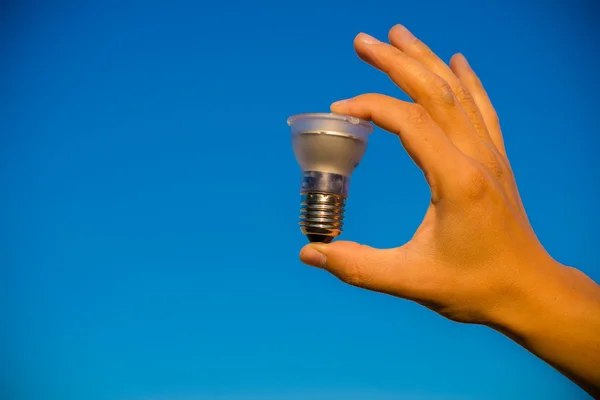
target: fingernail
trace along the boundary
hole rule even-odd
[[[413,41],[416,39],[415,37],[407,28],[400,24],[397,24],[394,29],[398,32],[398,34],[403,41]]]
[[[378,39],[374,38],[374,37],[364,33],[360,33],[358,37],[358,40],[363,43],[366,44],[374,44],[381,43]]]
[[[332,107],[338,105],[342,105],[348,102],[351,99],[342,99],[344,100],[340,100],[335,102],[331,104]]]
[[[306,246],[302,251],[300,255],[301,260],[305,263],[314,267],[323,268],[326,266],[326,256],[320,252],[312,246]]]

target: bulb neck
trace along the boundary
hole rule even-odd
[[[350,177],[344,176],[339,174],[316,171],[304,171],[301,183],[301,193],[324,193],[338,195],[344,197],[344,198],[348,196]]]
[[[345,201],[348,195],[349,183],[349,177],[337,174],[315,171],[304,172],[301,184],[301,201],[300,220],[301,230],[311,242],[320,242],[329,243],[342,232]]]

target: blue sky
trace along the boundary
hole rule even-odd
[[[336,399],[585,399],[585,394],[557,372],[496,332],[483,327],[455,324],[415,304],[346,286],[322,271],[302,266],[297,254],[306,241],[298,227],[300,170],[293,156],[286,117],[301,112],[328,111],[329,103],[368,91],[405,97],[385,76],[359,61],[352,49],[353,38],[360,30],[384,39],[390,26],[402,22],[447,61],[454,52],[463,52],[480,75],[500,115],[508,151],[531,222],[544,245],[559,261],[578,267],[600,282],[598,256],[598,127],[600,51],[592,1],[549,2],[536,8],[518,1],[291,1],[217,2],[98,1],[61,3],[23,2],[5,6],[0,23],[0,189],[0,355],[0,388],[10,399],[163,400]],[[377,129],[352,183],[343,238],[381,247],[400,245],[411,237],[426,209],[429,192],[421,174],[402,149],[396,137]]]

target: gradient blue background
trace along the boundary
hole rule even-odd
[[[384,39],[393,24],[404,23],[446,60],[455,52],[463,52],[480,75],[501,117],[509,154],[532,225],[549,251],[560,261],[577,266],[598,281],[598,171],[599,44],[592,1],[549,2],[536,8],[521,1],[256,1],[238,2],[116,1],[46,3],[28,2],[3,3],[0,24],[1,51],[0,72],[0,384],[4,399],[234,400],[259,399],[584,399],[586,395],[558,373],[503,336],[486,328],[453,323],[415,304],[347,286],[325,272],[302,266],[297,255],[305,240],[297,227],[299,169],[292,154],[286,117],[297,112],[327,111],[332,101],[370,91],[405,97],[385,76],[360,61],[353,52],[352,39],[361,30]],[[421,174],[402,149],[397,137],[377,130],[353,181],[344,238],[383,247],[398,245],[410,238],[425,211],[429,193]]]

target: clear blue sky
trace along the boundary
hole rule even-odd
[[[292,152],[286,117],[299,112],[328,111],[330,102],[365,92],[379,92],[407,98],[383,75],[360,61],[352,50],[353,37],[361,30],[383,39],[393,24],[404,23],[446,60],[455,52],[463,51],[482,78],[501,117],[509,154],[531,222],[546,248],[560,261],[578,267],[600,282],[600,262],[597,255],[599,178],[598,129],[600,51],[593,1],[555,1],[537,9],[523,1],[238,1],[209,2],[114,1],[4,4],[0,24],[0,387],[8,400],[90,400],[407,399],[583,399],[587,396],[562,376],[501,335],[486,328],[453,323],[416,304],[346,286],[325,272],[300,265],[297,253],[306,242],[297,225],[299,170]],[[383,247],[398,245],[411,237],[425,210],[429,193],[421,174],[392,135],[376,129],[364,159],[353,177],[344,238]]]

